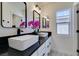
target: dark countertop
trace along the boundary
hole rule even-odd
[[[8,55],[5,56],[30,56],[43,44],[44,44],[45,41],[51,36],[51,32],[48,32],[48,37],[47,37],[44,39],[43,37],[39,37],[39,42],[36,43],[27,49],[23,51],[19,51],[10,47],[9,46],[7,53],[8,51]],[[27,34],[22,34],[25,35]],[[33,35],[32,33],[31,35]],[[35,34],[34,33],[34,35],[35,35]]]

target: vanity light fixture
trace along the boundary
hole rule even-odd
[[[35,5],[35,7],[39,9],[40,10],[42,9],[38,6],[40,5]]]
[[[34,7],[33,5],[33,10],[35,10],[39,13],[41,13],[41,7],[40,9],[39,5],[35,5]]]

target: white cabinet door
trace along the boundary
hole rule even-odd
[[[41,52],[41,56],[46,56],[46,48],[44,48]]]
[[[52,45],[52,39],[51,41],[52,37],[49,37],[48,41],[49,39],[49,50],[48,48],[49,52],[50,52]]]
[[[47,56],[51,49],[51,37],[49,37],[47,41],[43,43],[44,44],[40,46],[31,56]]]
[[[41,56],[45,56],[46,50],[46,42],[40,47],[39,47],[38,51],[38,55]]]
[[[46,42],[46,55],[48,55],[49,51],[50,53],[51,47],[51,38],[50,36]]]
[[[34,52],[31,56],[38,56],[38,50]]]

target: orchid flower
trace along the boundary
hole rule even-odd
[[[28,26],[32,26],[30,27],[34,29],[39,29],[40,23],[39,21],[35,20],[34,21],[30,21],[28,22]]]

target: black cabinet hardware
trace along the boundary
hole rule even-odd
[[[76,13],[79,13],[79,10],[77,10]]]
[[[45,56],[45,54],[44,52],[42,56]]]
[[[77,33],[79,33],[79,30],[76,30]]]
[[[79,50],[77,49],[78,54],[79,52]]]

